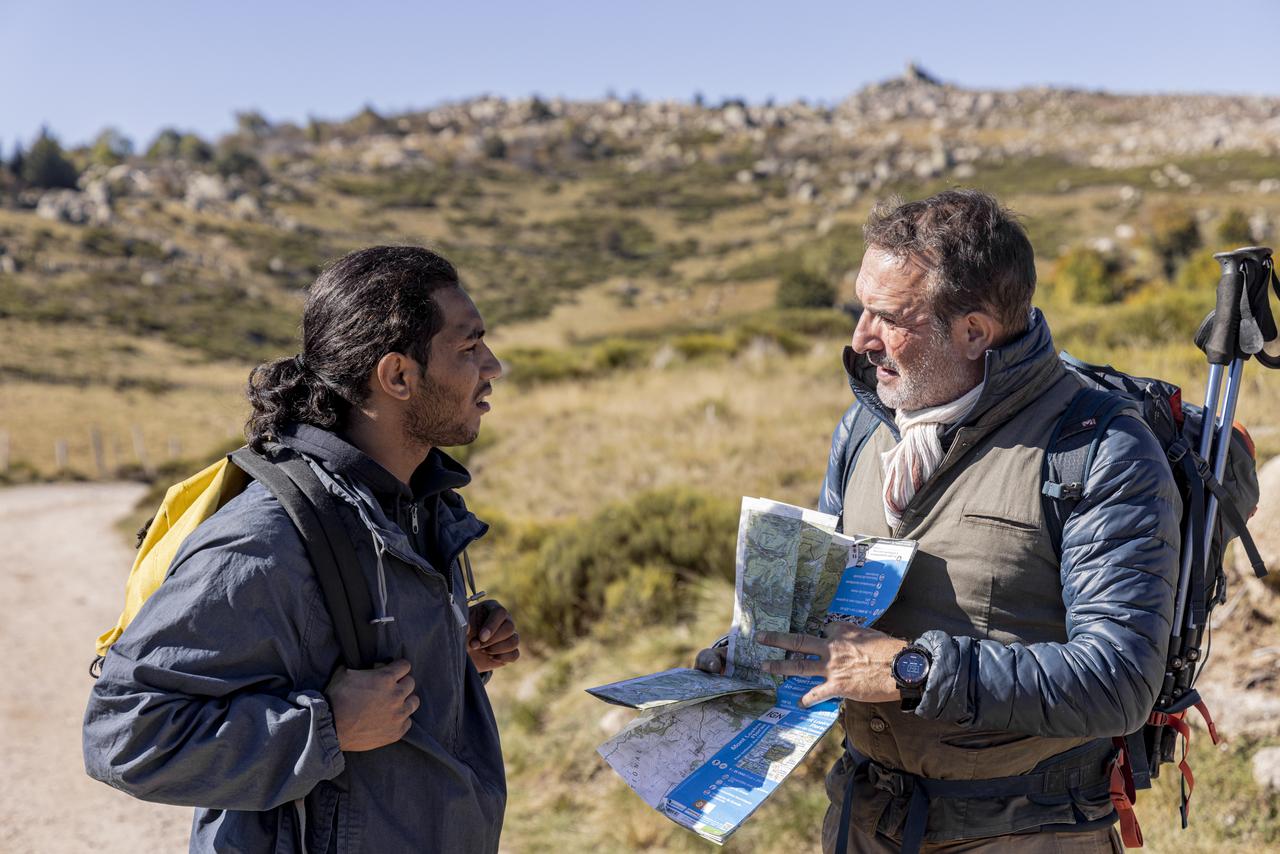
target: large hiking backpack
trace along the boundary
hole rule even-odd
[[[1149,788],[1164,763],[1177,761],[1182,780],[1181,820],[1185,828],[1194,780],[1186,756],[1191,734],[1185,716],[1194,707],[1204,718],[1212,741],[1220,741],[1211,716],[1193,684],[1204,663],[1201,646],[1213,607],[1225,601],[1226,583],[1223,561],[1226,544],[1239,537],[1254,572],[1260,577],[1267,572],[1244,522],[1257,508],[1259,492],[1254,446],[1245,428],[1233,424],[1225,474],[1220,483],[1196,451],[1204,428],[1204,408],[1182,403],[1180,388],[1163,380],[1130,376],[1112,367],[1087,364],[1064,352],[1059,355],[1065,367],[1088,385],[1075,395],[1051,435],[1042,468],[1042,502],[1048,534],[1059,552],[1064,523],[1082,496],[1089,470],[1109,423],[1122,413],[1139,417],[1148,424],[1165,450],[1184,504],[1180,531],[1193,533],[1179,558],[1190,566],[1186,607],[1174,627],[1163,685],[1145,726],[1115,740],[1116,758],[1112,773],[1111,792],[1126,846],[1139,847],[1143,842],[1133,809],[1137,789]],[[882,422],[869,406],[854,405],[848,413],[847,442],[841,450],[841,496],[866,442]],[[1220,513],[1207,552],[1203,546],[1208,530],[1206,508],[1208,496],[1216,496]],[[1181,759],[1176,756],[1179,738],[1184,746]]]
[[[1247,529],[1245,520],[1256,510],[1259,494],[1254,446],[1244,427],[1233,423],[1224,478],[1219,483],[1197,451],[1204,430],[1213,430],[1202,407],[1182,404],[1180,388],[1163,380],[1131,376],[1111,367],[1085,363],[1064,352],[1059,355],[1065,366],[1089,385],[1075,395],[1051,436],[1043,467],[1043,507],[1049,533],[1059,550],[1064,522],[1079,500],[1090,466],[1110,421],[1121,414],[1137,415],[1149,425],[1166,453],[1183,501],[1181,565],[1188,569],[1187,596],[1181,613],[1175,613],[1164,681],[1148,721],[1141,729],[1115,741],[1119,753],[1111,794],[1119,814],[1125,843],[1132,848],[1143,844],[1132,806],[1138,788],[1148,788],[1164,763],[1177,761],[1181,777],[1181,821],[1185,828],[1194,778],[1187,760],[1191,732],[1184,718],[1193,707],[1202,715],[1215,745],[1219,739],[1212,717],[1193,685],[1204,662],[1202,647],[1213,607],[1225,601],[1227,580],[1223,568],[1224,552],[1231,539],[1239,538],[1255,574],[1263,577],[1267,570]],[[1205,511],[1211,496],[1217,499],[1220,518],[1210,519]],[[1179,737],[1183,745],[1181,760],[1176,756]]]
[[[367,669],[375,664],[377,639],[372,600],[340,511],[339,499],[327,490],[302,456],[283,446],[270,444],[262,455],[245,446],[169,489],[154,517],[140,533],[138,552],[126,583],[125,607],[116,625],[98,638],[91,674],[98,677],[106,654],[153,592],[161,585],[180,546],[202,522],[257,480],[280,502],[299,533],[316,574],[342,653],[342,663],[351,669]]]

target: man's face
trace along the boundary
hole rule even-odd
[[[492,391],[491,380],[501,375],[500,364],[483,339],[485,331],[483,321],[473,302],[459,286],[436,290],[434,298],[443,315],[443,326],[432,340],[426,370],[407,410],[405,428],[409,439],[418,444],[434,447],[468,444],[476,439],[483,414],[491,407],[485,399]]]
[[[964,337],[963,318],[959,318],[946,329],[940,329],[935,319],[927,286],[928,270],[915,262],[899,260],[873,247],[866,251],[856,285],[857,295],[864,308],[853,334],[852,347],[856,352],[865,354],[876,367],[877,395],[888,408],[911,411],[947,403],[958,398],[976,386],[981,377],[981,364],[969,359],[962,344]]]

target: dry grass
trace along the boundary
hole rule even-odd
[[[815,502],[831,429],[851,398],[839,362],[840,341],[821,341],[806,355],[789,358],[773,351],[749,352],[735,361],[623,372],[583,383],[547,385],[527,390],[499,387],[493,398],[494,410],[486,427],[497,437],[497,444],[475,461],[477,479],[471,494],[515,517],[583,515],[602,504],[628,497],[639,490],[683,483],[723,495],[764,494],[802,504]]]
[[[202,455],[239,431],[247,408],[243,392],[249,366],[203,361],[172,345],[90,327],[41,325],[0,319],[0,338],[7,343],[0,355],[0,429],[8,437],[12,477],[56,477],[55,441],[67,441],[71,476],[97,476],[90,438],[91,430],[101,431],[108,472],[122,471],[138,465],[133,442],[134,426],[141,429],[152,465],[176,455]]]

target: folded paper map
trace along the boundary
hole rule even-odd
[[[818,633],[831,620],[872,624],[894,600],[917,546],[911,541],[837,535],[835,517],[764,499],[744,498],[738,531],[734,613],[728,638],[726,676],[679,668],[589,689],[599,699],[640,710],[643,714],[597,749],[601,756],[645,802],[674,821],[715,842],[722,843],[770,796],[836,722],[839,703],[834,699],[804,710],[798,700],[821,680],[815,677],[779,679],[760,672],[760,663],[787,653],[754,642],[755,631]]]

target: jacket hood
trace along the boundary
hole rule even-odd
[[[1022,406],[1030,396],[1037,394],[1049,379],[1062,370],[1047,322],[1039,309],[1032,308],[1027,330],[1015,339],[985,352],[983,390],[968,414],[960,422],[946,426],[943,435],[945,440],[958,429],[969,424],[998,422]],[[842,356],[852,389],[860,401],[892,416],[892,411],[885,407],[876,394],[875,367],[864,354],[857,353],[847,345]]]

